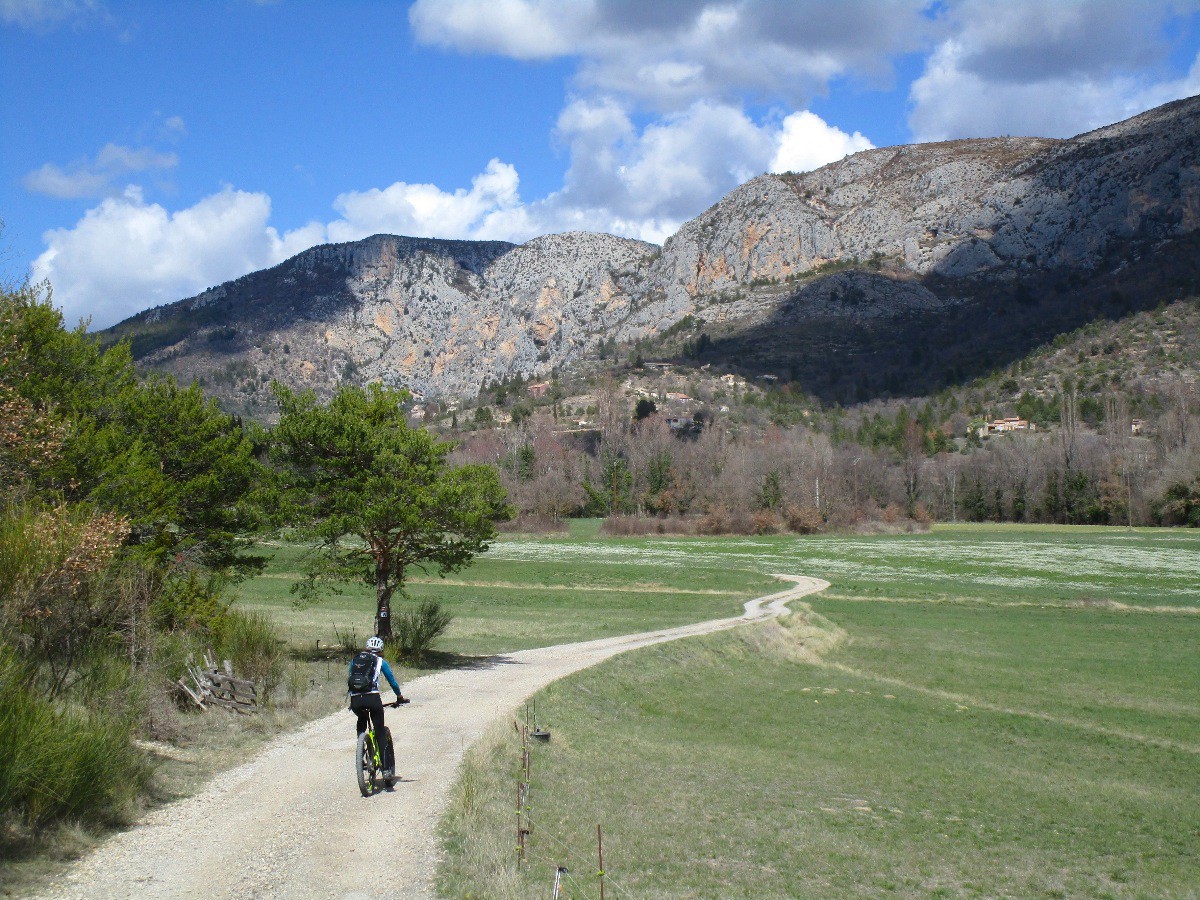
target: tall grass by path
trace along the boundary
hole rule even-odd
[[[132,742],[138,724],[134,716],[109,709],[95,696],[82,696],[69,702],[53,700],[42,691],[28,689],[29,673],[12,652],[0,646],[0,810],[5,811],[7,821],[0,821],[0,847],[10,836],[10,827],[18,835],[34,832],[52,822],[66,819],[95,824],[112,824],[124,821],[150,776],[151,768]],[[117,691],[127,686],[109,677],[106,686]]]

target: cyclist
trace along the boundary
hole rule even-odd
[[[357,735],[366,731],[368,715],[373,723],[376,739],[387,743],[383,748],[384,778],[394,778],[395,767],[394,752],[389,733],[385,730],[383,705],[379,689],[379,677],[382,672],[396,695],[396,705],[407,703],[388,663],[381,655],[384,644],[379,636],[372,636],[365,642],[365,649],[374,656],[374,668],[368,687],[360,692],[350,688],[350,709],[357,714]],[[352,675],[356,663],[364,654],[360,654],[351,664]]]

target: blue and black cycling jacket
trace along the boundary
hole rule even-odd
[[[387,661],[379,655],[370,689],[361,693],[365,694],[370,693],[379,693],[379,679],[381,672],[385,677],[398,698],[401,696],[401,690]]]

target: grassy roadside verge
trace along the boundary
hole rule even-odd
[[[831,576],[834,590],[810,599],[813,622],[846,631],[815,665],[776,624],[636,651],[557,683],[536,697],[539,722],[554,732],[551,744],[534,748],[532,865],[519,876],[512,870],[511,804],[516,756],[511,729],[472,752],[443,828],[447,856],[438,880],[442,896],[525,896],[548,887],[557,863],[580,875],[569,896],[594,896],[595,825],[604,823],[609,895],[681,897],[922,895],[939,896],[1190,896],[1200,878],[1193,850],[1200,833],[1193,793],[1200,777],[1200,624],[1176,571],[1158,568],[1180,550],[1197,551],[1195,535],[955,528],[928,538],[879,539],[859,564],[870,578],[848,571],[860,538],[806,543],[786,569],[771,541],[696,545],[696,556],[758,555],[769,569]],[[943,589],[952,576],[963,579],[961,595]],[[989,561],[1011,557],[1009,572],[996,572]],[[1077,560],[1091,558],[1109,568],[1082,569]],[[1038,584],[996,582],[1001,577],[1038,579]],[[853,593],[845,580],[880,592]],[[897,569],[917,570],[915,583]]]

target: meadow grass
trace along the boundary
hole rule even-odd
[[[460,654],[489,654],[638,632],[726,616],[739,612],[744,601],[772,589],[777,582],[748,567],[698,566],[636,562],[625,558],[572,561],[566,565],[556,557],[508,559],[501,549],[525,541],[499,541],[494,550],[476,560],[469,568],[444,578],[418,571],[406,584],[410,600],[395,600],[395,613],[426,598],[439,601],[455,618],[437,649]],[[342,592],[305,607],[295,607],[290,589],[303,570],[307,548],[284,544],[264,547],[273,555],[264,574],[239,586],[237,608],[269,615],[283,637],[299,649],[334,645],[337,631],[356,630],[362,638],[371,632],[375,607],[373,588],[347,584]],[[573,546],[577,538],[549,539],[557,546]]]
[[[813,575],[832,581],[834,593],[853,597],[991,603],[1029,602],[1038,603],[1112,602],[1150,606],[1168,605],[1200,610],[1200,535],[1195,530],[1133,529],[1006,525],[941,525],[924,534],[889,536],[761,536],[741,539],[684,537],[610,539],[579,537],[514,540],[499,543],[488,553],[491,560],[558,562],[564,566],[605,561],[690,569],[726,568],[731,571],[778,572]]]
[[[613,560],[692,571],[713,567],[820,575],[834,584],[787,621],[632,652],[552,685],[536,697],[537,723],[553,731],[552,742],[534,749],[530,864],[521,874],[513,870],[511,797],[518,749],[512,731],[497,731],[468,761],[443,832],[446,851],[438,888],[446,896],[527,896],[549,888],[555,863],[572,868],[568,896],[595,896],[595,825],[604,823],[609,896],[758,897],[916,895],[943,896],[1195,896],[1200,880],[1196,787],[1200,780],[1200,616],[1196,616],[1200,534],[1181,532],[975,526],[904,537],[601,540],[588,537],[505,542],[493,551],[515,563],[533,558],[591,565]],[[797,645],[797,637],[827,650],[819,658]],[[814,640],[823,628],[837,639]]]
[[[871,604],[816,598],[813,607],[842,626],[854,637],[827,664],[869,679],[958,698],[961,704],[974,707],[984,703],[1000,708],[1145,738],[1145,742],[1178,743],[1200,750],[1200,616],[1088,607],[1004,608],[929,604]]]
[[[1198,772],[1195,753],[1099,733],[1027,714],[969,707],[893,683],[764,655],[741,635],[726,635],[638,651],[556,684],[536,698],[539,724],[553,732],[550,745],[534,747],[530,863],[514,896],[544,887],[555,863],[592,875],[595,824],[604,824],[609,895],[671,897],[836,897],[886,894],[948,896],[1187,896],[1197,883],[1195,786]],[[493,827],[492,844],[511,846],[511,781],[502,781],[488,814],[474,817],[473,828]],[[452,859],[443,870],[443,894],[463,897],[479,879],[503,880],[503,874],[458,872]],[[517,750],[505,734],[509,752],[502,760],[512,769]],[[511,874],[511,855],[500,868]]]
[[[766,536],[751,538],[610,538],[599,535],[597,520],[573,521],[570,534],[541,537],[503,537],[469,567],[444,579],[415,571],[407,584],[411,600],[438,599],[457,617],[441,647],[454,653],[493,653],[672,626],[735,613],[745,599],[771,589],[770,572],[816,575],[834,583],[828,595],[853,599],[991,604],[1168,606],[1200,613],[1200,534],[1179,530],[1000,525],[937,526],[928,534],[893,536]],[[371,588],[355,584],[308,607],[296,607],[289,591],[303,570],[307,548],[286,543],[263,547],[273,556],[264,574],[240,586],[239,607],[268,614],[284,636],[296,647],[330,646],[335,640],[334,630],[356,629],[363,637],[371,627],[374,607]]]

